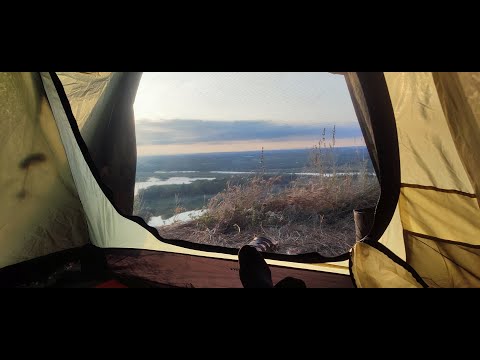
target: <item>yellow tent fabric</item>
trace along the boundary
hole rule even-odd
[[[0,73],[0,205],[0,268],[54,252],[80,246],[89,242],[86,220],[60,137],[45,93],[40,75],[36,73]]]
[[[89,73],[75,72],[56,72],[63,85],[79,128],[83,134],[84,141],[88,144],[90,139],[85,134],[84,128],[91,116],[93,110],[102,97],[108,90],[109,85],[111,84],[115,74],[110,72],[93,72]]]
[[[352,261],[355,265],[352,270],[353,276],[357,287],[393,288],[422,288],[422,286],[412,275],[412,274],[403,267],[396,263],[382,252],[363,242],[358,242],[352,252]]]
[[[479,257],[480,253],[480,239],[479,174],[480,160],[479,156],[480,142],[480,75],[476,73],[384,73],[395,115],[400,155],[401,179],[401,190],[396,213],[380,242],[413,267],[430,287],[480,287]],[[357,254],[354,263],[354,272],[366,260]],[[364,245],[357,244],[355,250]]]

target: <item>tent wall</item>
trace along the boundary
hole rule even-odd
[[[131,215],[133,211],[134,191],[137,153],[136,155],[135,126],[133,104],[142,73],[136,72],[114,73],[90,73],[63,72],[57,73],[64,87],[78,126],[103,183],[111,190],[112,200],[118,209],[124,214]]]
[[[0,73],[0,205],[0,268],[55,252],[80,246],[89,242],[86,220],[57,128],[39,74],[35,73]]]
[[[480,73],[433,73],[433,78],[444,113],[453,139],[455,139],[455,144],[458,154],[478,201],[480,192],[480,111]]]
[[[461,287],[480,286],[480,269],[478,265],[480,252],[479,166],[480,132],[479,94],[480,90],[479,75],[470,73],[386,73],[385,77],[394,111],[398,137],[401,172],[401,189],[396,211],[380,242],[392,250],[417,272],[429,287]],[[362,262],[369,262],[367,251],[364,257],[357,245],[354,252],[353,273],[361,274],[358,268]],[[376,284],[388,284],[389,278],[377,273]],[[404,246],[405,253],[398,251],[400,243]],[[371,121],[383,121],[377,118]]]

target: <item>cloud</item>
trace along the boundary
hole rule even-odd
[[[265,148],[265,151],[276,150],[299,149],[310,149],[319,142],[305,139],[303,140],[277,141],[267,140],[243,140],[228,142],[216,142],[185,144],[153,145],[141,145],[137,146],[137,156],[154,155],[193,154],[198,153],[211,153],[230,152],[253,151],[260,151]],[[336,140],[336,147],[365,146],[364,142],[358,139],[350,138]]]
[[[310,139],[314,141],[321,140],[323,129],[326,128],[326,136],[327,140],[331,138],[333,124],[290,124],[282,122],[259,120],[218,121],[200,120],[172,120],[156,121],[145,119],[136,121],[136,136],[138,145],[158,145],[185,144],[253,140],[285,141],[295,139]],[[363,138],[358,123],[336,124],[336,139],[357,138]]]

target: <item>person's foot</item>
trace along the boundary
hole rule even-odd
[[[248,245],[244,245],[240,250],[238,254],[240,268],[239,271],[241,281],[244,288],[273,288],[273,283],[270,270],[262,255],[254,246]]]

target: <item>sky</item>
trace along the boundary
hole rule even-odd
[[[323,129],[327,127],[327,138],[334,124],[336,128],[336,146],[351,146],[363,144],[363,140],[344,77],[328,73],[285,72],[281,73],[269,72],[260,73],[236,72],[169,72],[157,73],[145,72],[142,77],[134,104],[138,155],[152,155],[211,152],[248,151],[264,148],[265,150],[311,148],[321,139]]]

